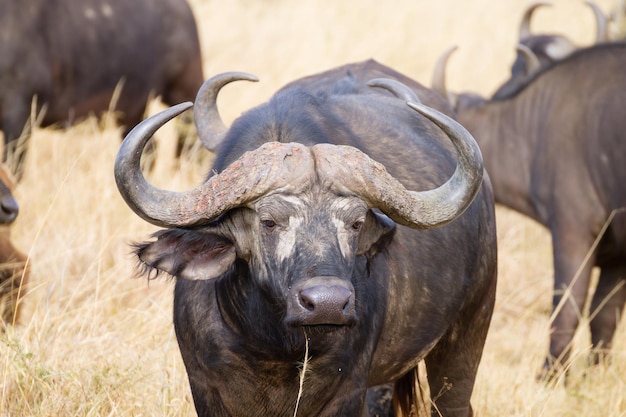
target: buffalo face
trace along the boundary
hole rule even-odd
[[[273,289],[282,297],[286,297],[285,325],[294,326],[350,326],[356,323],[355,290],[352,282],[357,256],[366,254],[379,238],[393,229],[394,223],[389,220],[387,224],[379,222],[362,199],[351,196],[339,196],[321,189],[319,192],[306,192],[299,196],[289,195],[268,196],[255,204],[258,229],[255,252],[259,254],[256,271],[262,271],[259,277],[267,277],[268,282],[279,286]],[[285,295],[281,289],[287,290]]]
[[[173,229],[155,234],[156,241],[138,246],[137,254],[144,265],[182,279],[197,280],[208,280],[217,278],[229,271],[237,260],[244,262],[249,270],[255,271],[255,284],[260,287],[259,293],[268,294],[267,301],[280,305],[278,311],[284,311],[283,322],[286,327],[315,326],[329,330],[356,324],[357,316],[355,289],[352,281],[357,257],[371,255],[382,237],[394,230],[395,223],[382,214],[369,209],[364,201],[354,196],[339,196],[326,190],[310,190],[299,195],[287,194],[272,194],[259,199],[246,208],[235,209],[224,215],[216,222],[196,230]]]

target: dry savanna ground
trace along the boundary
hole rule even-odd
[[[129,242],[145,239],[155,228],[138,219],[119,197],[111,171],[120,139],[116,125],[91,119],[67,130],[37,129],[32,140],[24,178],[15,191],[23,209],[12,231],[16,244],[31,256],[32,280],[23,298],[23,322],[0,337],[0,416],[195,416],[195,412],[173,332],[171,318],[173,281],[165,279],[150,281],[134,278]],[[488,95],[506,78],[513,57],[519,19],[528,0],[414,0],[408,1],[260,0],[192,0],[202,39],[206,77],[225,71],[242,70],[260,76],[260,84],[241,83],[227,87],[219,102],[226,122],[268,98],[270,94],[287,81],[344,63],[373,57],[428,85],[437,56],[450,45],[460,46],[450,62],[448,87],[455,91],[472,90]],[[590,339],[587,330],[577,334],[569,384],[544,384],[534,380],[547,348],[552,280],[551,243],[545,230],[513,212],[498,207],[500,255],[498,301],[472,401],[478,416],[604,416],[626,416],[626,330],[623,322],[617,335],[613,363],[586,370],[584,362]],[[170,124],[158,133],[158,154],[150,180],[160,186],[178,190],[192,188],[207,172],[210,155],[185,156],[179,164],[173,157],[175,130]],[[580,0],[555,0],[553,7],[539,10],[532,28],[565,33],[582,46],[592,41],[595,29],[591,13]],[[614,0],[596,0],[606,12]],[[151,106],[152,113],[160,108],[158,102]]]

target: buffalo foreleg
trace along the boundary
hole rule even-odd
[[[545,360],[543,372],[545,378],[550,379],[557,376],[564,371],[569,359],[573,337],[580,321],[589,286],[591,270],[596,258],[589,253],[593,242],[591,233],[586,239],[572,233],[573,228],[563,227],[563,232],[553,230],[554,280],[553,308],[549,357]]]
[[[431,400],[431,416],[454,417],[471,417],[473,413],[470,402],[478,367],[480,362],[494,306],[496,283],[495,277],[491,283],[491,287],[483,299],[462,312],[459,321],[453,326],[449,330],[430,353],[426,356],[425,361]]]
[[[594,352],[592,356],[592,363],[598,363],[603,355],[611,346],[613,335],[619,323],[626,300],[626,266],[622,265],[603,266],[601,272],[597,287],[593,297],[590,310],[591,320],[590,324],[592,341]]]

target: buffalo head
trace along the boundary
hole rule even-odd
[[[269,142],[243,154],[220,173],[213,173],[198,187],[182,193],[157,188],[147,182],[139,167],[143,147],[158,128],[192,106],[189,102],[177,105],[142,122],[125,139],[115,162],[115,175],[119,190],[129,206],[142,218],[153,224],[174,230],[158,233],[156,242],[142,247],[139,252],[140,260],[147,265],[182,279],[195,280],[215,279],[235,267],[238,262],[245,262],[270,298],[284,307],[284,323],[289,326],[327,325],[334,326],[353,325],[357,319],[353,285],[350,281],[361,257],[377,250],[377,242],[393,232],[396,223],[420,230],[446,225],[462,214],[472,201],[480,187],[483,169],[480,151],[469,133],[455,121],[437,111],[422,105],[408,88],[388,80],[374,80],[370,85],[384,88],[405,99],[409,107],[438,125],[450,138],[458,153],[458,165],[452,177],[440,187],[426,191],[409,191],[381,165],[354,147],[321,143],[310,146],[294,142],[287,143]],[[226,74],[207,81],[202,91],[212,91],[210,104],[225,80],[255,78],[248,76]],[[220,126],[218,112],[205,110],[200,123]],[[196,240],[211,242],[199,249]],[[177,229],[188,229],[187,233],[177,233]]]

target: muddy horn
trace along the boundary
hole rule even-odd
[[[179,227],[192,226],[209,222],[231,208],[241,206],[271,191],[297,187],[309,180],[308,176],[313,172],[313,163],[309,150],[302,144],[283,144],[275,142],[267,143],[253,151],[247,152],[218,175],[211,176],[203,184],[189,191],[177,192],[160,189],[148,183],[141,171],[140,164],[141,155],[146,144],[155,132],[168,121],[191,107],[192,103],[182,103],[161,112],[141,122],[125,138],[116,157],[114,172],[118,188],[125,201],[134,212],[146,221],[161,227]]]
[[[428,229],[447,224],[462,214],[469,206],[480,189],[483,173],[483,161],[479,147],[469,132],[456,121],[445,115],[416,101],[408,100],[407,105],[430,120],[442,129],[451,140],[458,153],[458,160],[455,172],[448,181],[436,189],[418,192],[408,190],[396,179],[387,172],[383,165],[373,160],[354,147],[323,144],[315,145],[313,149],[318,166],[318,173],[327,177],[329,182],[340,191],[349,190],[367,201],[370,207],[376,207],[396,222],[417,229]],[[404,85],[379,79],[370,81],[368,85],[385,88],[401,98],[415,97],[415,93]],[[341,181],[332,180],[340,177]]]

